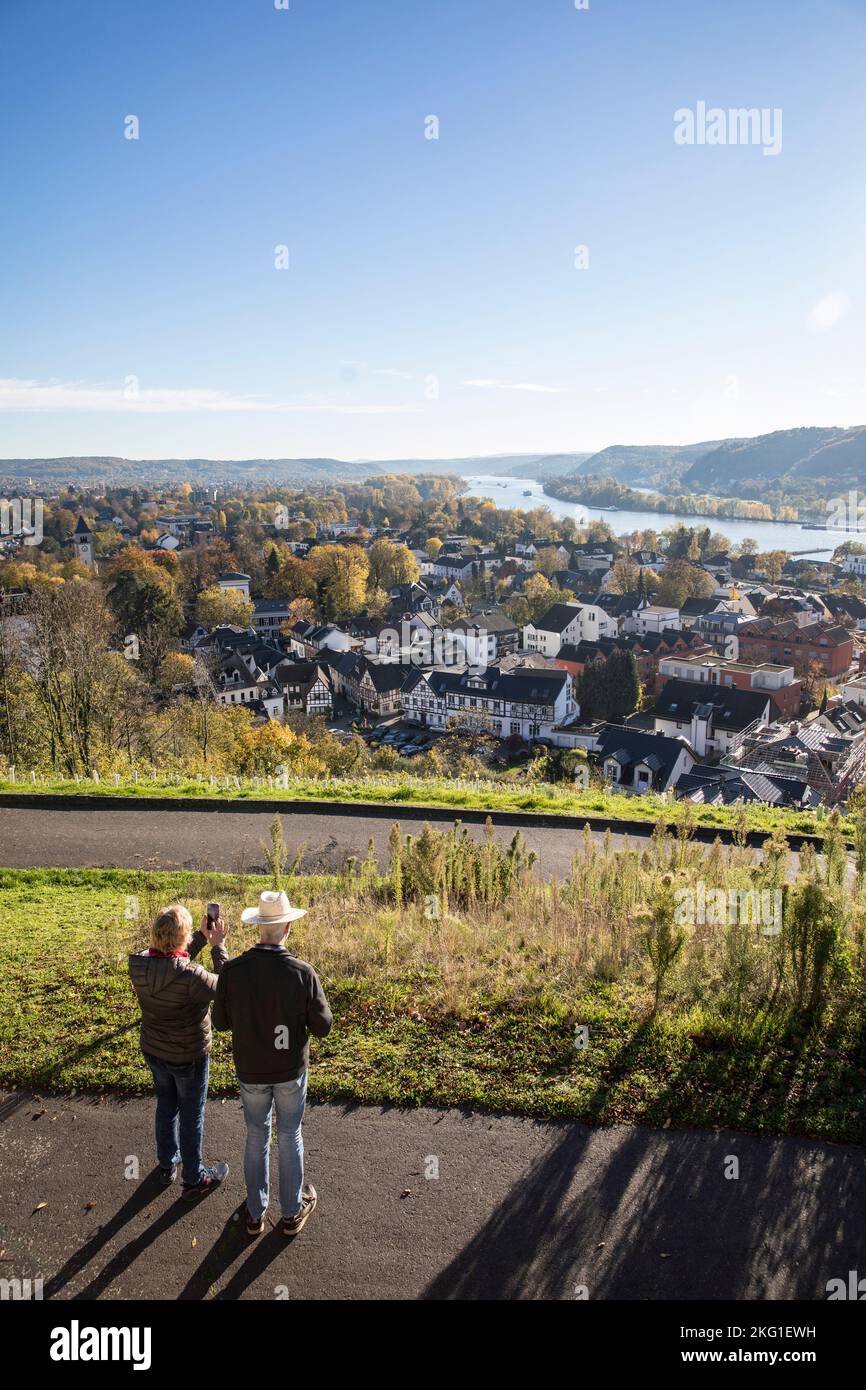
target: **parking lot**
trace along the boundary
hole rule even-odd
[[[372,750],[382,747],[391,747],[402,756],[409,757],[428,752],[442,736],[441,732],[406,724],[398,720],[379,725],[360,735]]]

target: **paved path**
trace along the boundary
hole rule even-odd
[[[226,1187],[193,1207],[153,1183],[151,1171],[152,1102],[22,1096],[0,1094],[0,1278],[43,1277],[45,1298],[270,1299],[573,1299],[583,1284],[590,1299],[825,1299],[827,1280],[866,1270],[866,1150],[789,1139],[773,1140],[726,1133],[655,1131],[637,1128],[599,1129],[449,1111],[310,1106],[305,1127],[308,1175],[320,1191],[319,1207],[300,1237],[288,1243],[275,1226],[251,1243],[234,1217],[242,1196],[242,1117],[237,1099],[208,1103],[206,1152],[233,1165]],[[141,1181],[123,1176],[132,1155],[141,1162]],[[739,1159],[739,1179],[724,1177],[729,1155]],[[424,1177],[432,1156],[439,1162],[439,1179]]]
[[[118,808],[101,810],[0,808],[0,867],[147,867],[233,871],[265,867],[262,844],[267,842],[274,813],[196,810],[159,811]],[[394,820],[399,820],[404,833],[420,833],[423,820],[375,817],[297,812],[283,815],[284,834],[291,856],[304,846],[303,867],[309,870],[339,870],[349,854],[365,855],[369,838],[373,839],[381,861],[387,860],[388,835]],[[571,858],[583,835],[576,829],[529,829],[521,832],[528,847],[539,854],[543,872],[561,879],[568,874]],[[500,827],[496,832],[499,839],[507,843],[515,833],[513,827]],[[483,826],[472,825],[468,830],[478,838],[483,832]],[[622,845],[626,837],[614,835],[614,843]]]

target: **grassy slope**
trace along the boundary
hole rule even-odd
[[[633,797],[592,789],[578,791],[549,784],[520,784],[472,788],[441,779],[426,779],[384,774],[380,779],[310,779],[293,782],[287,791],[247,783],[239,788],[210,786],[205,782],[191,780],[121,783],[117,788],[107,783],[76,782],[12,783],[0,779],[0,792],[101,796],[106,798],[135,797],[145,799],[159,797],[245,801],[263,798],[275,803],[284,800],[337,801],[485,811],[520,811],[578,816],[588,819],[616,819],[654,822],[663,811],[671,819],[676,811],[656,795]],[[825,821],[814,814],[754,805],[746,808],[748,829],[768,833],[780,828],[789,834],[822,834]],[[736,808],[695,805],[692,822],[699,827],[735,829],[739,821]]]
[[[377,1103],[455,1105],[592,1121],[729,1127],[763,1133],[793,1133],[866,1143],[866,1080],[862,1028],[856,1018],[829,1020],[820,1035],[785,1034],[782,1024],[750,1020],[737,1035],[697,1014],[648,1022],[647,997],[633,986],[588,985],[570,997],[492,1001],[477,990],[459,1015],[447,1009],[429,972],[390,973],[371,959],[369,972],[324,975],[337,1023],[329,1039],[313,1045],[312,1096]],[[180,895],[195,911],[212,895],[227,903],[253,899],[261,884],[215,875],[154,874],[146,877],[119,871],[31,871],[0,871],[0,1084],[46,1089],[148,1091],[150,1079],[138,1052],[137,1009],[127,976],[126,951],[143,941],[143,927],[157,903]],[[211,1087],[217,1094],[236,1090],[227,1037],[215,1037]],[[335,896],[336,879],[296,879],[292,897],[312,904]],[[316,961],[316,912],[308,917],[303,952]],[[573,1032],[577,1023],[589,1026],[589,1047],[576,1050]],[[138,896],[139,921],[126,918],[131,893]],[[235,934],[233,952],[249,942]]]

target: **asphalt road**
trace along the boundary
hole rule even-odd
[[[197,810],[164,811],[113,808],[95,810],[0,808],[0,868],[61,867],[196,869],[233,872],[266,867],[262,845],[267,842],[274,813]],[[303,867],[309,870],[339,870],[350,854],[364,855],[371,837],[382,860],[386,859],[389,828],[398,819],[405,833],[419,833],[424,822],[416,818],[408,819],[297,812],[283,815],[284,836],[292,858],[303,847]],[[582,832],[572,829],[529,829],[521,831],[527,846],[539,855],[541,871],[552,877],[565,878]],[[507,843],[515,832],[508,826],[496,830],[498,838]],[[469,832],[480,838],[484,827],[472,825]],[[622,846],[626,837],[613,835],[613,842]]]
[[[279,1231],[274,1190],[265,1236],[250,1242],[235,1215],[243,1200],[241,1111],[237,1099],[208,1102],[205,1156],[227,1160],[232,1170],[223,1189],[192,1206],[152,1179],[152,1101],[0,1095],[0,1238],[3,1278],[43,1278],[44,1298],[269,1299],[723,1299],[826,1299],[828,1281],[863,1266],[863,1212],[866,1207],[866,1151],[787,1138],[776,1140],[726,1133],[606,1129],[455,1112],[311,1105],[305,1125],[307,1175],[319,1192],[319,1207],[298,1239],[288,1243]],[[140,1178],[127,1177],[133,1157],[140,1163]]]

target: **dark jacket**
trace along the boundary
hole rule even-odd
[[[231,1030],[236,1071],[240,1082],[273,1084],[296,1079],[307,1069],[309,1062],[308,1033],[324,1038],[332,1027],[332,1014],[316,972],[310,965],[291,955],[284,946],[259,944],[228,963],[220,974],[213,1014],[213,1026],[218,1030]]]
[[[194,1062],[210,1052],[212,1039],[209,1003],[216,995],[218,975],[229,958],[223,946],[212,945],[213,974],[194,962],[194,958],[206,943],[204,935],[197,930],[190,945],[188,958],[149,956],[147,952],[129,955],[130,976],[142,1013],[140,1038],[142,1051],[161,1059],[178,1064]]]

